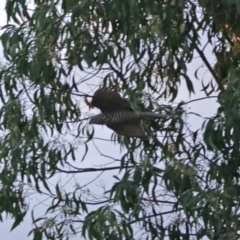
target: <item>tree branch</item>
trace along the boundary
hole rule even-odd
[[[178,212],[184,210],[183,208],[180,208],[178,209],[165,212],[162,212],[158,214],[154,214],[142,217],[143,218],[138,218],[138,220],[133,220],[135,221],[130,222],[130,224],[134,224],[133,223],[141,221],[146,220],[146,218],[150,218],[154,217],[159,216],[170,214],[176,212]]]
[[[215,80],[218,85],[218,86],[220,90],[224,90],[224,88],[222,84],[220,79],[219,79],[217,75],[211,66],[204,54],[202,50],[201,51],[197,44],[194,44],[194,46],[196,50],[205,64]],[[195,28],[193,28],[193,31],[194,35],[198,36],[198,33],[197,33]]]

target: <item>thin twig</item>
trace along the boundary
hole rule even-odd
[[[183,105],[185,105],[196,101],[205,100],[211,98],[216,98],[219,96],[206,96],[208,97],[204,97],[196,99],[191,100],[187,102],[184,102]]]
[[[74,171],[70,170],[69,171],[61,169],[57,167],[56,168],[59,172],[68,173],[68,174],[81,173],[92,172],[103,171],[107,171],[116,170],[124,168],[125,169],[134,168],[134,166],[126,166],[122,167],[120,166],[116,166],[116,167],[100,168],[84,168],[77,170]]]

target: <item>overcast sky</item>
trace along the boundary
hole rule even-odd
[[[27,239],[26,237],[31,228],[32,228],[30,215],[28,215],[24,222],[17,228],[13,232],[9,233],[12,223],[11,219],[5,222],[0,224],[0,240],[6,240]],[[203,116],[208,117],[213,115],[216,111],[217,104],[216,103],[216,99],[208,99],[208,100],[196,102],[189,104],[189,111],[197,112]],[[100,156],[100,155],[96,148],[93,145],[90,152],[89,150],[88,155],[84,162],[79,162],[79,167],[90,167],[104,164],[110,161],[105,158]],[[194,85],[196,92],[196,94],[189,97],[185,84],[181,84],[181,91],[180,91],[176,101],[177,102],[182,100],[185,101],[202,97],[205,97],[204,93],[200,91],[201,87],[201,81],[195,80]],[[120,158],[119,147],[114,144],[115,143],[105,141],[97,142],[99,149],[108,149],[108,155],[112,156],[116,158]],[[105,127],[96,126],[95,130],[96,136],[102,137],[110,139],[111,131]],[[196,57],[193,62],[189,66],[189,75],[191,79],[195,79],[194,73],[197,68],[203,63]],[[86,183],[91,179],[95,178],[99,173],[88,173],[87,178],[82,175],[76,176],[78,180],[82,185]],[[112,175],[117,173],[111,172],[101,175],[101,178],[105,183],[109,188],[113,182]],[[201,118],[195,116],[191,116],[190,120],[192,127],[196,129],[200,127],[202,122]],[[0,12],[1,10],[0,26],[4,25],[6,20],[6,16],[4,10],[4,1],[0,1]],[[209,47],[205,52],[205,53],[212,64],[215,61],[211,53],[211,49]],[[210,75],[206,73],[206,68],[203,68],[201,74],[205,74],[206,79],[210,80]],[[96,184],[92,184],[92,188],[95,188],[95,191],[101,191]],[[39,199],[34,196],[31,201],[38,203]],[[42,214],[41,208],[38,208],[37,214]],[[0,45],[0,56],[2,56],[2,48]],[[87,88],[86,92],[90,90]]]

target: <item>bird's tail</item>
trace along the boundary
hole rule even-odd
[[[142,118],[158,119],[161,118],[174,118],[178,117],[176,115],[166,114],[161,114],[149,112],[137,112],[138,115]]]

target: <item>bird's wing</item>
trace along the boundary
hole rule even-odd
[[[137,123],[132,122],[128,122],[126,123],[119,124],[115,124],[107,125],[107,127],[108,127],[117,133],[117,134],[130,137],[135,137],[143,139],[141,140],[145,140],[149,139],[149,138],[143,128],[141,124],[142,123],[135,124]]]
[[[93,106],[98,108],[104,113],[117,111],[122,110],[134,111],[134,109],[130,101],[126,99],[121,97],[121,96],[118,92],[110,90],[108,90],[110,89],[105,87],[97,90],[94,94],[92,100],[92,104]]]

